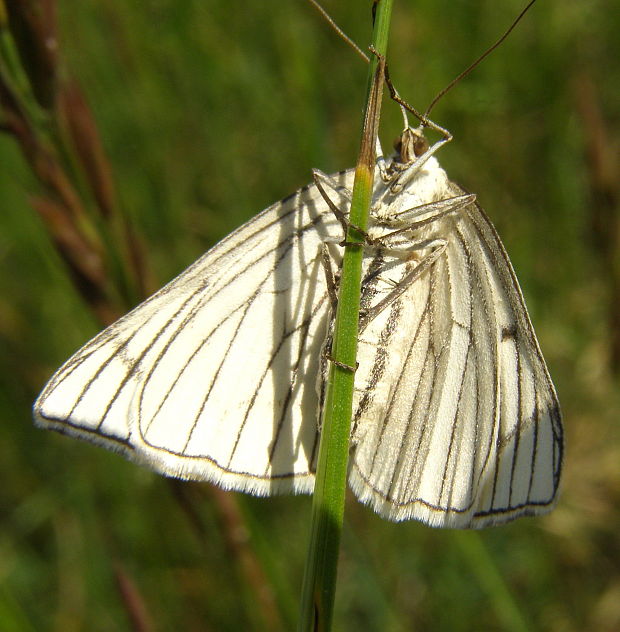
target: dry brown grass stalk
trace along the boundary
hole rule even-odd
[[[6,25],[6,18],[32,94],[23,96],[15,86],[20,85],[18,78],[9,76],[9,63],[0,63],[0,129],[15,140],[39,185],[39,191],[31,197],[33,207],[40,217],[66,266],[76,290],[99,321],[105,325],[112,322],[129,307],[117,280],[110,273],[112,257],[121,263],[125,277],[133,287],[136,298],[143,298],[153,285],[140,240],[119,211],[112,169],[105,154],[95,119],[77,82],[73,80],[59,81],[58,70],[60,54],[56,38],[54,0],[35,0],[11,1],[6,6],[0,1],[0,30]],[[233,497],[215,489],[212,498],[219,514],[223,538],[244,582],[257,597],[257,610],[269,629],[283,629],[271,587],[250,542],[246,525]],[[153,629],[151,617],[135,585],[117,563],[115,571],[122,599],[134,629],[146,632]],[[175,494],[181,507],[191,516],[194,527],[204,531],[195,508],[188,512],[188,494]],[[46,111],[40,116],[31,116],[38,106]]]

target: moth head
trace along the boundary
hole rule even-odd
[[[394,142],[394,148],[396,152],[395,161],[402,164],[407,165],[413,162],[418,157],[424,154],[429,148],[429,144],[421,129],[413,129],[408,126]]]

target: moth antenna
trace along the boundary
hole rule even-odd
[[[389,73],[388,65],[386,63],[384,71],[386,84],[389,90],[391,98],[400,106],[404,121],[404,129],[406,130],[409,126],[407,112],[409,112],[420,121],[421,125],[437,132],[443,136],[445,142],[449,142],[452,138],[452,134],[446,129],[442,127],[428,118],[428,110],[424,115],[403,99],[399,94],[392,82]]]
[[[502,36],[468,67],[463,71],[444,88],[439,92],[431,102],[424,114],[424,118],[426,118],[439,100],[461,80],[469,74],[474,69],[491,53],[504,41],[524,16],[536,0],[531,0],[512,23]]]
[[[348,36],[344,32],[336,23],[335,21],[319,3],[317,0],[308,0],[317,10],[337,34],[342,39],[367,63],[369,62],[369,58],[357,44]],[[373,22],[374,20],[374,5],[373,7]]]

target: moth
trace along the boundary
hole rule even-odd
[[[513,269],[495,228],[471,195],[449,180],[435,156],[415,148],[424,144],[420,130],[406,128],[396,155],[378,157],[368,237],[364,252],[360,331],[350,445],[349,482],[358,499],[389,520],[417,519],[432,526],[464,528],[499,524],[520,516],[545,513],[554,505],[561,472],[563,444],[560,407]],[[342,257],[343,223],[330,206],[348,211],[354,174],[352,169],[329,176],[317,173],[314,182],[270,207],[230,234],[170,283],[85,345],[54,374],[34,405],[35,424],[100,444],[167,476],[215,483],[221,487],[262,496],[284,493],[312,493],[319,440],[319,417],[326,370],[323,348],[333,311],[328,284],[330,272],[336,280]]]

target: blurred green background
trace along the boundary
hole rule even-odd
[[[567,444],[562,495],[553,514],[475,533],[434,530],[416,523],[389,524],[349,497],[341,559],[335,630],[491,630],[614,631],[620,629],[620,467],[617,314],[620,310],[618,250],[618,151],[620,140],[620,10],[612,0],[538,2],[504,45],[442,100],[432,115],[456,137],[438,156],[453,179],[476,194],[501,234],[519,276],[536,330],[563,406]],[[310,498],[255,499],[235,494],[245,526],[231,533],[225,502],[204,485],[177,486],[102,449],[32,427],[30,405],[54,369],[100,328],[71,282],[31,201],[40,188],[12,136],[0,134],[0,546],[0,628],[4,630],[289,630],[294,628],[310,518]],[[352,166],[356,158],[367,69],[303,0],[224,2],[213,0],[146,0],[140,3],[58,0],[60,77],[77,79],[92,109],[113,173],[121,209],[143,241],[154,288],[173,277],[218,240],[261,209],[310,181],[313,166],[328,172]],[[404,97],[423,110],[433,96],[500,35],[525,4],[521,1],[396,0],[388,59],[393,80]],[[364,48],[370,39],[369,2],[325,0],[324,5],[346,32]],[[401,129],[398,109],[386,101],[381,135],[386,148]]]

